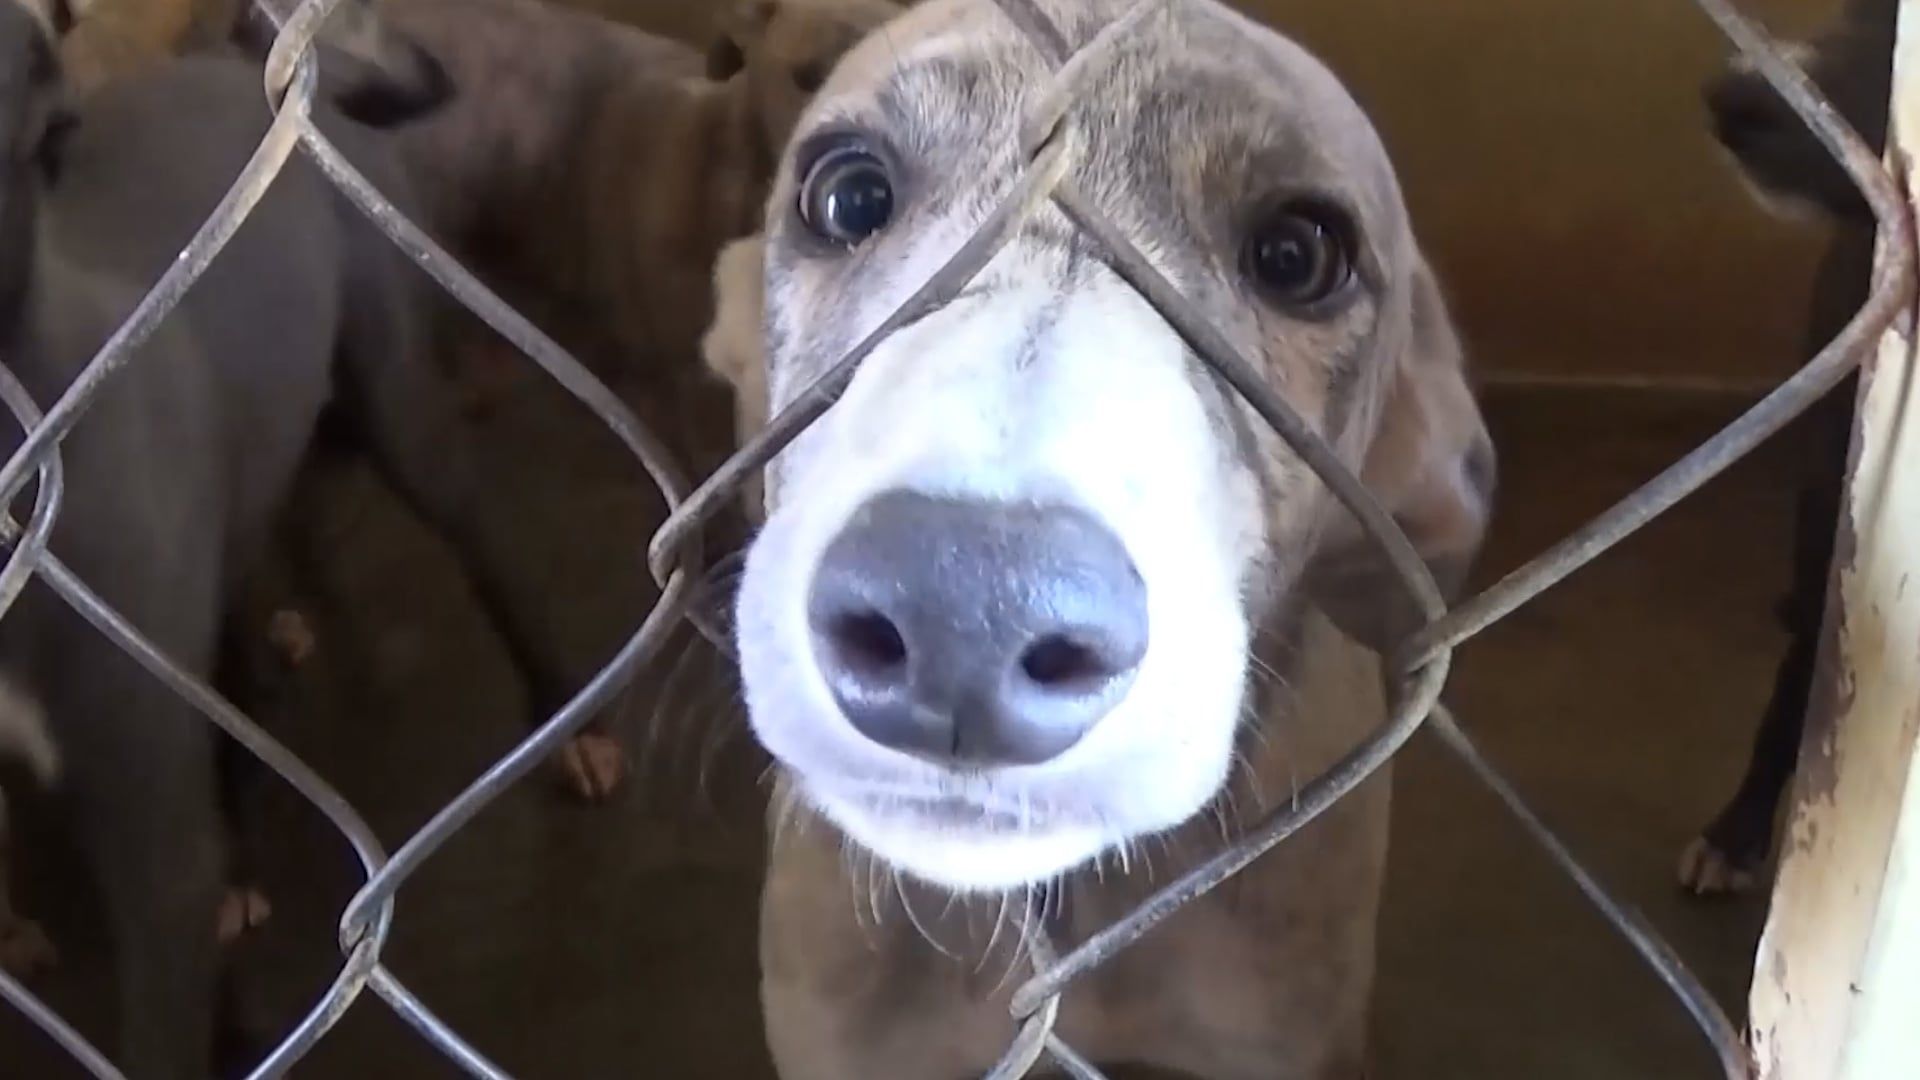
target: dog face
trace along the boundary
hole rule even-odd
[[[1838,217],[1871,222],[1871,213],[1849,175],[1763,77],[1741,57],[1707,87],[1705,97],[1716,140],[1731,157],[1739,174],[1759,203],[1783,218]],[[1871,146],[1880,147],[1885,139],[1897,4],[1892,0],[1850,0],[1842,24],[1813,44],[1795,43],[1786,47],[1789,55],[1828,97],[1840,114]]]
[[[1306,467],[1103,262],[1092,245],[1051,207],[1032,220],[952,304],[894,333],[870,355],[840,401],[769,466],[766,523],[750,552],[738,602],[738,642],[751,724],[807,801],[854,840],[914,876],[957,891],[999,890],[1042,881],[1192,817],[1220,792],[1249,700],[1247,674],[1256,632],[1284,640],[1304,606],[1317,603],[1357,634],[1389,627],[1390,593],[1356,528]],[[1371,487],[1437,569],[1459,568],[1479,543],[1491,480],[1491,452],[1440,297],[1412,236],[1393,170],[1370,124],[1336,79],[1297,46],[1213,3],[1188,2],[1129,42],[1069,114],[1084,140],[1071,178],[1220,329]],[[900,305],[973,231],[1016,178],[1020,119],[1048,82],[1040,57],[988,0],[933,0],[870,37],[839,66],[804,117],[783,163],[765,228],[764,392],[777,413]],[[1045,3],[1070,41],[1083,42],[1125,8],[1119,0]]]
[[[67,126],[53,37],[56,22],[50,9],[17,0],[0,0],[0,170],[0,262],[0,339],[7,337],[23,299],[31,270],[37,191],[54,165],[59,135]]]
[[[707,75],[717,80],[744,79],[766,144],[774,154],[783,146],[805,106],[819,89],[836,62],[865,35],[899,13],[901,8],[888,0],[738,0],[724,18],[707,57]]]

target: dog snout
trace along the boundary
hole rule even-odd
[[[1090,513],[1070,506],[955,499],[895,490],[875,497],[860,508],[826,549],[811,581],[808,615],[815,659],[845,717],[862,735],[880,745],[942,764],[970,766],[1033,765],[1055,758],[1076,743],[1123,698],[1148,648],[1146,585],[1118,537]]]

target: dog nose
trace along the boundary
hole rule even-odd
[[[1054,758],[1073,745],[1122,698],[1147,650],[1148,630],[1145,585],[1118,538],[1085,510],[1065,506],[964,500],[894,490],[867,501],[828,546],[811,581],[808,612],[816,661],[849,723],[876,744],[939,762],[975,766],[1036,764]]]

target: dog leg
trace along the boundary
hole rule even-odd
[[[11,887],[11,842],[6,795],[0,790],[0,971],[21,979],[31,978],[55,966],[58,961],[57,950],[39,925],[19,913],[13,906]]]
[[[363,425],[376,466],[405,502],[445,539],[462,564],[488,616],[527,682],[534,723],[542,723],[569,698],[564,662],[548,652],[553,635],[540,633],[511,601],[508,585],[514,554],[501,548],[480,519],[481,498],[470,441],[471,428],[460,418],[452,387],[433,367],[420,331],[419,306],[402,275],[411,271],[394,262],[390,271],[366,257],[347,300],[346,387]],[[625,749],[603,726],[581,732],[558,753],[556,762],[573,793],[586,800],[599,800],[613,794],[630,767]]]
[[[1750,890],[1770,852],[1779,803],[1795,771],[1814,680],[1835,540],[1857,382],[1850,378],[1814,407],[1807,417],[1808,436],[1815,441],[1810,461],[1816,472],[1804,484],[1797,501],[1791,590],[1779,610],[1791,638],[1777,669],[1773,691],[1763,714],[1743,779],[1733,798],[1682,853],[1677,874],[1680,885],[1695,896],[1738,894]]]
[[[216,938],[222,946],[231,945],[249,930],[262,926],[271,914],[271,905],[257,879],[258,854],[254,830],[248,827],[253,815],[250,810],[264,766],[233,739],[220,739],[215,750],[220,815],[229,855],[227,881],[216,915]],[[242,607],[223,621],[215,684],[242,712],[262,722],[274,705],[268,676],[258,671],[258,648],[252,638],[251,608]]]
[[[202,720],[164,688],[116,658],[112,672],[91,672],[90,680],[120,682],[118,692],[94,700],[119,703],[122,712],[99,722],[90,746],[75,746],[69,788],[75,831],[99,884],[119,969],[121,1059],[130,1077],[148,1080],[204,1080],[210,1074],[218,961],[215,926],[222,876],[212,739]]]

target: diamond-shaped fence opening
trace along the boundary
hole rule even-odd
[[[0,470],[5,505],[37,476],[36,500],[26,525],[0,517],[0,538],[10,549],[0,575],[0,618],[36,574],[95,628],[298,790],[349,842],[367,878],[340,918],[341,968],[321,998],[252,1075],[278,1076],[307,1054],[368,989],[471,1076],[506,1075],[440,1020],[382,964],[398,889],[458,830],[551,754],[660,651],[689,609],[701,525],[737,495],[742,483],[830,408],[864,358],[887,336],[952,300],[1034,213],[1051,203],[1094,243],[1108,266],[1149,302],[1205,363],[1255,410],[1358,519],[1426,617],[1389,660],[1393,706],[1387,722],[1291,801],[1121,919],[1063,955],[1029,929],[1033,975],[1011,996],[1019,1031],[990,1078],[1021,1077],[1043,1059],[1082,1079],[1102,1074],[1052,1033],[1061,994],[1168,916],[1229,878],[1352,791],[1426,725],[1486,785],[1672,992],[1710,1043],[1726,1077],[1748,1077],[1751,1060],[1733,1024],[1674,953],[1637,914],[1611,898],[1526,806],[1439,702],[1454,649],[1671,507],[1775,433],[1842,381],[1909,300],[1914,255],[1907,203],[1872,151],[1844,124],[1811,83],[1724,0],[1695,1],[1808,124],[1861,188],[1879,223],[1871,292],[1863,307],[1828,346],[1743,416],[1604,514],[1478,595],[1449,609],[1408,540],[1337,456],[1074,183],[1082,135],[1069,108],[1120,46],[1185,0],[1143,0],[1077,50],[1033,0],[996,0],[1000,9],[1055,69],[1022,127],[1024,167],[1015,185],[966,242],[890,317],[700,486],[689,492],[663,447],[598,379],[447,255],[361,176],[310,121],[317,76],[314,37],[339,0],[306,0],[283,21],[265,65],[265,91],[276,118],[231,188],[183,252],[70,387],[44,414],[0,360],[0,399],[24,430],[24,442]],[[646,469],[671,511],[647,551],[660,599],[610,662],[568,704],[471,784],[391,855],[352,807],[300,760],[198,678],[162,654],[46,549],[62,498],[61,440],[205,270],[296,151],[307,155],[352,202],[441,285],[593,410]],[[0,993],[97,1077],[120,1077],[110,1061],[15,980],[0,972]]]

